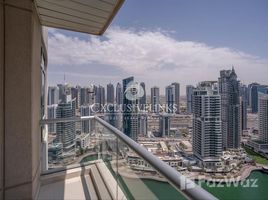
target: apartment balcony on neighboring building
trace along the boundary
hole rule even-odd
[[[61,104],[51,108],[51,114],[47,114],[47,93],[48,89],[47,80],[47,68],[49,60],[47,42],[48,34],[44,26],[97,35],[102,35],[108,27],[125,0],[0,0],[0,117],[0,199],[101,199],[105,200],[112,199],[159,199],[162,193],[149,187],[144,179],[152,179],[169,183],[171,190],[175,195],[177,199],[217,199],[211,194],[183,176],[176,170],[165,163],[120,131],[97,116],[88,116],[76,117],[75,110],[77,101],[71,101],[67,98],[62,100]],[[141,162],[128,163],[126,157],[131,154],[138,157]],[[62,118],[57,118],[60,114]]]

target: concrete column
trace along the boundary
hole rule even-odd
[[[4,161],[4,199],[34,199],[38,191],[40,174],[40,158],[41,132],[39,124],[40,117],[41,87],[41,76],[40,71],[41,55],[42,37],[41,26],[35,8],[33,0],[4,0],[5,18],[4,29],[4,40],[5,46],[4,53],[5,57],[4,62],[4,96],[2,93],[0,98],[4,98]]]

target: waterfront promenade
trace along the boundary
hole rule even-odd
[[[252,171],[262,171],[262,165],[255,166],[251,165],[246,165],[241,168],[237,173],[233,173],[230,175],[224,175],[220,174],[216,175],[212,173],[208,173],[204,174],[197,172],[189,172],[183,173],[184,176],[192,180],[201,181],[209,181],[224,183],[228,182],[235,179],[238,182],[246,180],[250,175]],[[121,164],[118,171],[121,176],[129,178],[138,179],[148,179],[165,182],[167,181],[160,175],[156,173],[147,172],[140,170],[133,170],[131,167],[124,165]],[[115,165],[114,167],[112,163],[112,166],[114,169]]]

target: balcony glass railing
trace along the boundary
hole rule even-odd
[[[104,179],[113,199],[205,199],[207,200],[216,198],[190,180],[187,179],[176,170],[177,164],[173,162],[172,167],[167,164],[152,154],[143,147],[131,139],[123,133],[102,119],[96,116],[66,119],[51,119],[41,121],[41,124],[46,133],[43,137],[44,150],[45,174],[49,173],[57,168],[61,169],[66,168],[77,167],[81,165],[96,163],[98,170]]]

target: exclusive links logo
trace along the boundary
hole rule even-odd
[[[133,82],[128,83],[128,84],[124,93],[124,94],[126,98],[127,99],[131,101],[133,101],[137,100],[145,95],[145,93],[144,89],[140,84],[140,83],[132,81]]]
[[[159,96],[158,95],[158,100],[157,102],[152,104],[144,102],[145,101],[146,101],[144,97],[145,95],[145,89],[143,85],[142,87],[142,84],[137,82],[131,81],[126,86],[126,88],[123,94],[124,98],[123,99],[123,104],[114,104],[108,103],[104,104],[98,103],[94,103],[91,107],[91,112],[94,113],[113,113],[136,112],[143,111],[147,112],[160,113],[176,113],[178,106],[174,101],[161,104],[159,100]],[[125,102],[124,99],[128,100],[130,102]],[[145,100],[142,103],[141,99]]]

